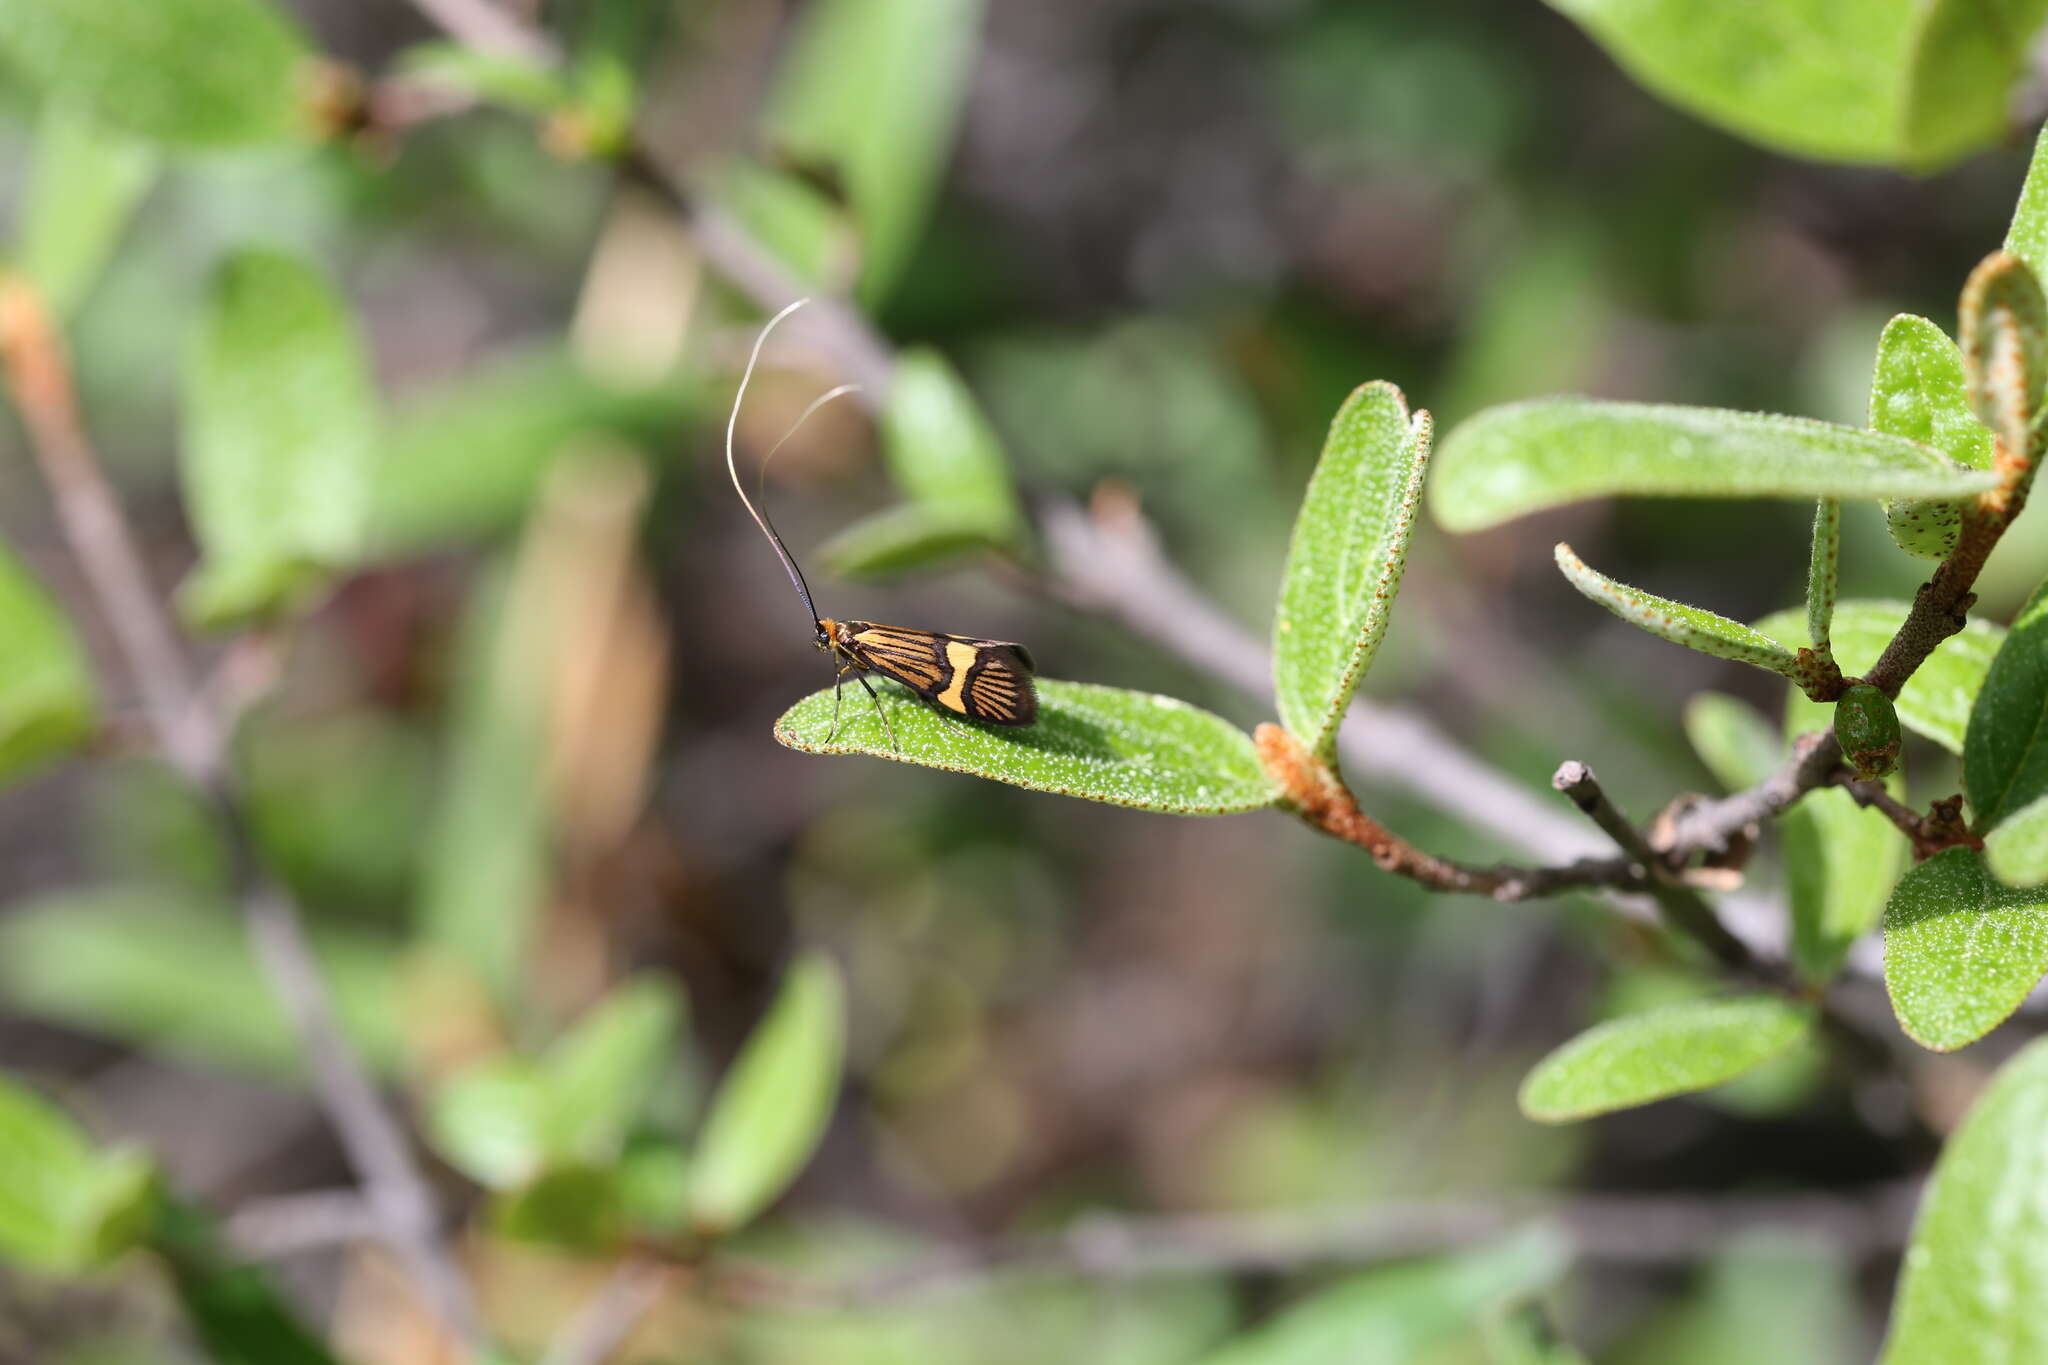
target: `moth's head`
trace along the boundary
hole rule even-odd
[[[814,645],[821,651],[832,652],[839,629],[839,623],[829,618],[817,620],[817,631]]]

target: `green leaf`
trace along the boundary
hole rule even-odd
[[[836,1101],[845,1049],[846,1019],[845,989],[838,968],[824,954],[806,953],[790,966],[774,1004],[752,1033],[715,1094],[698,1142],[691,1184],[692,1218],[700,1233],[721,1234],[745,1226],[784,1192],[810,1157],[824,1133]]]
[[[5,546],[0,543],[0,655],[7,662],[0,669],[0,782],[31,770],[89,737],[96,726],[96,693],[88,660],[64,613]]]
[[[530,1182],[492,1202],[492,1231],[509,1239],[570,1248],[588,1253],[614,1250],[626,1231],[625,1211],[615,1168],[586,1165],[570,1165],[548,1169]]]
[[[1534,1301],[1521,1301],[1509,1305],[1488,1317],[1485,1324],[1485,1341],[1491,1365],[1588,1365],[1587,1358],[1561,1337],[1542,1305]]]
[[[528,949],[548,885],[550,858],[546,773],[545,698],[531,664],[543,624],[507,611],[504,580],[494,580],[474,596],[461,632],[445,774],[436,809],[423,838],[415,918],[423,939],[471,972],[504,1007],[517,1001]]]
[[[1039,679],[1039,717],[1032,726],[1013,728],[982,726],[943,714],[892,683],[878,685],[882,706],[903,748],[898,752],[865,693],[847,686],[843,706],[835,706],[833,689],[822,690],[797,703],[776,722],[775,737],[786,746],[815,754],[863,754],[973,775],[1039,791],[1172,814],[1220,815],[1262,808],[1277,798],[1249,737],[1217,716],[1172,698],[1109,687]]]
[[[186,365],[182,478],[186,500],[204,556],[198,575],[184,588],[186,611],[208,625],[287,607],[318,579],[313,570],[346,565],[360,556],[367,526],[377,447],[377,404],[366,355],[346,304],[314,266],[274,250],[247,250],[231,259],[215,278],[207,314]]]
[[[2005,885],[2035,887],[2048,883],[2048,796],[2043,796],[2009,813],[2003,821],[1984,836],[1987,863],[1995,876]]]
[[[1884,971],[1893,1009],[1904,1031],[1923,1046],[1942,1052],[1956,1050],[1984,1036],[2013,1013],[2048,971],[2048,897],[2039,891],[2004,887],[1988,874],[1982,853],[1953,847],[1915,866],[1899,882],[1885,911]]]
[[[105,889],[59,894],[12,906],[0,926],[0,991],[16,1010],[209,1064],[270,1076],[302,1075],[304,1064],[292,1030],[249,949],[239,918],[225,908],[180,904],[151,889]],[[316,936],[316,947],[346,1033],[374,1067],[389,1072],[400,1054],[394,955],[383,941],[329,930]]]
[[[2002,249],[2025,261],[2038,276],[2048,271],[2048,125],[2044,125],[2036,140],[2028,171]]]
[[[770,136],[794,161],[819,164],[836,172],[862,229],[861,299],[871,304],[885,298],[909,264],[937,191],[979,45],[981,0],[822,0],[806,10],[790,54],[778,78],[767,121]]]
[[[2044,582],[2020,611],[1991,665],[1973,705],[1963,748],[1965,788],[1978,830],[1994,829],[2006,815],[2048,793],[2048,582]]]
[[[1969,409],[1961,351],[1935,323],[1914,315],[1895,315],[1881,334],[1871,391],[1870,424],[1874,431],[1909,439],[1935,449],[1959,465],[1988,470],[1992,455],[1992,434]],[[1926,558],[1942,559],[1953,549],[1960,532],[1960,504],[1952,500],[1900,500],[1885,503],[1888,530],[1895,542],[1909,553]]]
[[[1717,1086],[1746,1073],[1783,1052],[1811,1031],[1812,1011],[1776,997],[1752,996],[1717,1000],[1689,1001],[1611,1020],[1584,1032],[1548,1055],[1533,1068],[1520,1087],[1519,1103],[1526,1116],[1546,1123],[1571,1121]]]
[[[1638,82],[1700,118],[1771,148],[1824,160],[1935,168],[1995,142],[2004,131],[2007,94],[2021,73],[2027,39],[2042,17],[2041,0],[1931,0],[1797,0],[1731,9],[1696,6],[1685,0],[1549,0],[1552,5],[1581,24]]]
[[[1961,755],[1973,705],[2005,635],[2003,628],[1974,619],[1960,633],[1943,642],[1906,683],[1895,703],[1901,722],[1910,729]],[[1838,604],[1832,630],[1835,657],[1845,674],[1858,677],[1874,665],[1909,613],[1909,604],[1878,600],[1857,600]],[[1771,637],[1796,644],[1804,642],[1805,612],[1794,609],[1778,612],[1756,623],[1756,628]],[[1823,715],[1806,728],[1824,728],[1832,722]]]
[[[427,1131],[438,1151],[449,1163],[488,1189],[513,1189],[538,1176],[548,1153],[542,1118],[548,1101],[540,1068],[526,1059],[508,1054],[484,1059],[455,1073],[434,1091],[427,1113]]]
[[[644,975],[615,988],[550,1049],[542,1065],[543,1096],[540,1116],[546,1153],[556,1161],[607,1163],[618,1156],[626,1139],[664,1073],[674,1065],[683,1006],[677,988],[663,977]]]
[[[983,518],[969,514],[962,516],[916,503],[895,506],[867,517],[842,530],[820,546],[816,552],[834,576],[855,579],[880,579],[955,560],[967,555],[1000,547]]]
[[[1327,760],[1333,752],[1337,728],[1383,637],[1401,580],[1430,452],[1433,424],[1428,412],[1410,413],[1398,387],[1376,380],[1354,390],[1334,418],[1293,528],[1275,620],[1274,669],[1276,703],[1282,723],[1316,755]]]
[[[0,1259],[48,1273],[73,1274],[107,1263],[134,1246],[150,1224],[159,1189],[154,1166],[142,1153],[120,1149],[100,1150],[67,1114],[25,1087],[0,1074]]]
[[[1708,611],[1671,601],[1619,582],[1591,569],[1566,545],[1560,542],[1554,549],[1557,566],[1576,590],[1623,620],[1665,640],[1704,653],[1749,664],[1796,680],[1803,670],[1797,657],[1778,641],[1750,627]]]
[[[1705,691],[1690,699],[1683,716],[1683,726],[1689,742],[1711,773],[1731,792],[1758,784],[1776,770],[1783,756],[1783,747],[1778,731],[1751,704],[1726,694]]]
[[[177,1296],[208,1359],[218,1365],[338,1365],[321,1341],[303,1324],[263,1269],[235,1258],[211,1216],[195,1206],[176,1201],[165,1206],[151,1233],[151,1247],[168,1267]]]
[[[499,533],[517,525],[551,461],[580,436],[606,434],[650,437],[682,421],[695,399],[670,385],[626,395],[597,385],[560,353],[539,353],[490,361],[453,383],[408,402],[392,416],[386,452],[375,468],[368,538],[378,556],[392,556],[446,543]]]
[[[1838,565],[1840,544],[1841,508],[1838,500],[1822,499],[1817,504],[1812,535],[1806,605],[1809,637],[1817,654],[1823,659],[1831,657],[1831,627],[1838,596]]]
[[[1833,978],[1853,944],[1878,924],[1911,852],[1905,839],[1882,813],[1862,807],[1845,790],[1814,790],[1780,817],[1779,830],[1791,924],[1791,957],[1805,980],[1818,983]],[[1830,728],[1833,708],[1810,701],[1795,692],[1788,698],[1784,732],[1789,736]],[[1894,797],[1904,796],[1903,780],[1896,774],[1885,784]]]
[[[1286,1308],[1270,1320],[1203,1359],[1200,1365],[1327,1365],[1331,1362],[1370,1362],[1374,1365],[1419,1365],[1470,1336],[1475,1323],[1498,1303],[1541,1290],[1565,1271],[1569,1253],[1563,1238],[1537,1227],[1489,1247],[1461,1254],[1356,1273]]]
[[[573,90],[557,71],[529,57],[482,51],[454,41],[434,41],[415,45],[401,54],[394,65],[408,76],[422,78],[473,98],[529,114],[546,115],[561,111],[573,102]]]
[[[1860,1365],[1868,1359],[1861,1349],[1865,1311],[1854,1265],[1826,1241],[1792,1226],[1736,1234],[1727,1248],[1690,1276],[1690,1291],[1602,1357],[1602,1365],[1733,1365],[1754,1360],[1759,1365]]]
[[[2048,0],[1935,0],[1919,7],[1919,24],[1913,36],[1902,120],[1900,164],[1923,170],[1936,168],[1997,144],[2008,134],[2012,89],[2024,73],[2028,45],[2048,10]]]
[[[1900,438],[1797,417],[1723,410],[1566,397],[1534,400],[1487,409],[1452,430],[1443,443],[1431,489],[1431,507],[1439,523],[1453,532],[1476,531],[1538,510],[1588,498],[1617,495],[1815,499],[1960,498],[1992,486],[1996,478],[1987,472],[1957,468],[1932,449]]]
[[[2036,1038],[2003,1065],[1944,1147],[1926,1190],[1906,1256],[1882,1365],[2009,1365],[2048,1357],[2048,1226],[2048,1038]]]
[[[952,365],[938,352],[922,348],[905,352],[898,361],[879,423],[883,450],[894,479],[912,502],[957,518],[980,522],[997,543],[1015,538],[1022,522],[1002,445],[973,396]]]
[[[255,0],[0,0],[0,61],[46,96],[73,101],[107,124],[165,146],[189,149],[245,148],[303,140],[317,129],[303,106],[313,79],[313,53],[302,33],[272,4]]]
[[[62,318],[74,313],[97,281],[135,209],[155,178],[157,162],[149,147],[105,127],[62,100],[46,104],[38,126],[35,155],[18,222],[18,267],[34,284],[53,315]]]

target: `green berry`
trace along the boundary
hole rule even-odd
[[[1901,726],[1891,699],[1874,686],[1859,683],[1848,688],[1837,702],[1834,723],[1837,740],[1845,756],[1860,778],[1872,780],[1884,777],[1895,769],[1902,742]]]

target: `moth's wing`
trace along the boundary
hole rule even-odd
[[[960,693],[963,713],[976,720],[1003,726],[1026,726],[1036,721],[1037,705],[1030,654],[1011,642],[974,641],[976,655]]]
[[[947,637],[932,632],[860,622],[848,625],[860,627],[851,634],[856,661],[865,667],[901,682],[929,700],[935,698],[949,680],[953,671],[946,654]]]

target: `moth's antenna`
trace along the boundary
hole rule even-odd
[[[765,482],[767,467],[774,457],[818,410],[840,397],[861,392],[861,386],[851,383],[844,383],[829,390],[812,401],[763,457],[757,471],[757,496],[765,497]]]
[[[736,393],[728,421],[725,443],[729,474],[736,491],[750,514],[766,535],[786,570],[814,624],[822,630],[822,623],[802,574],[769,520],[746,494],[737,472],[734,450],[736,423],[745,393],[767,339],[778,324],[806,303],[808,299],[798,299],[777,312],[764,326],[756,340]],[[797,426],[823,403],[839,395],[836,390],[813,403],[798,420]]]

